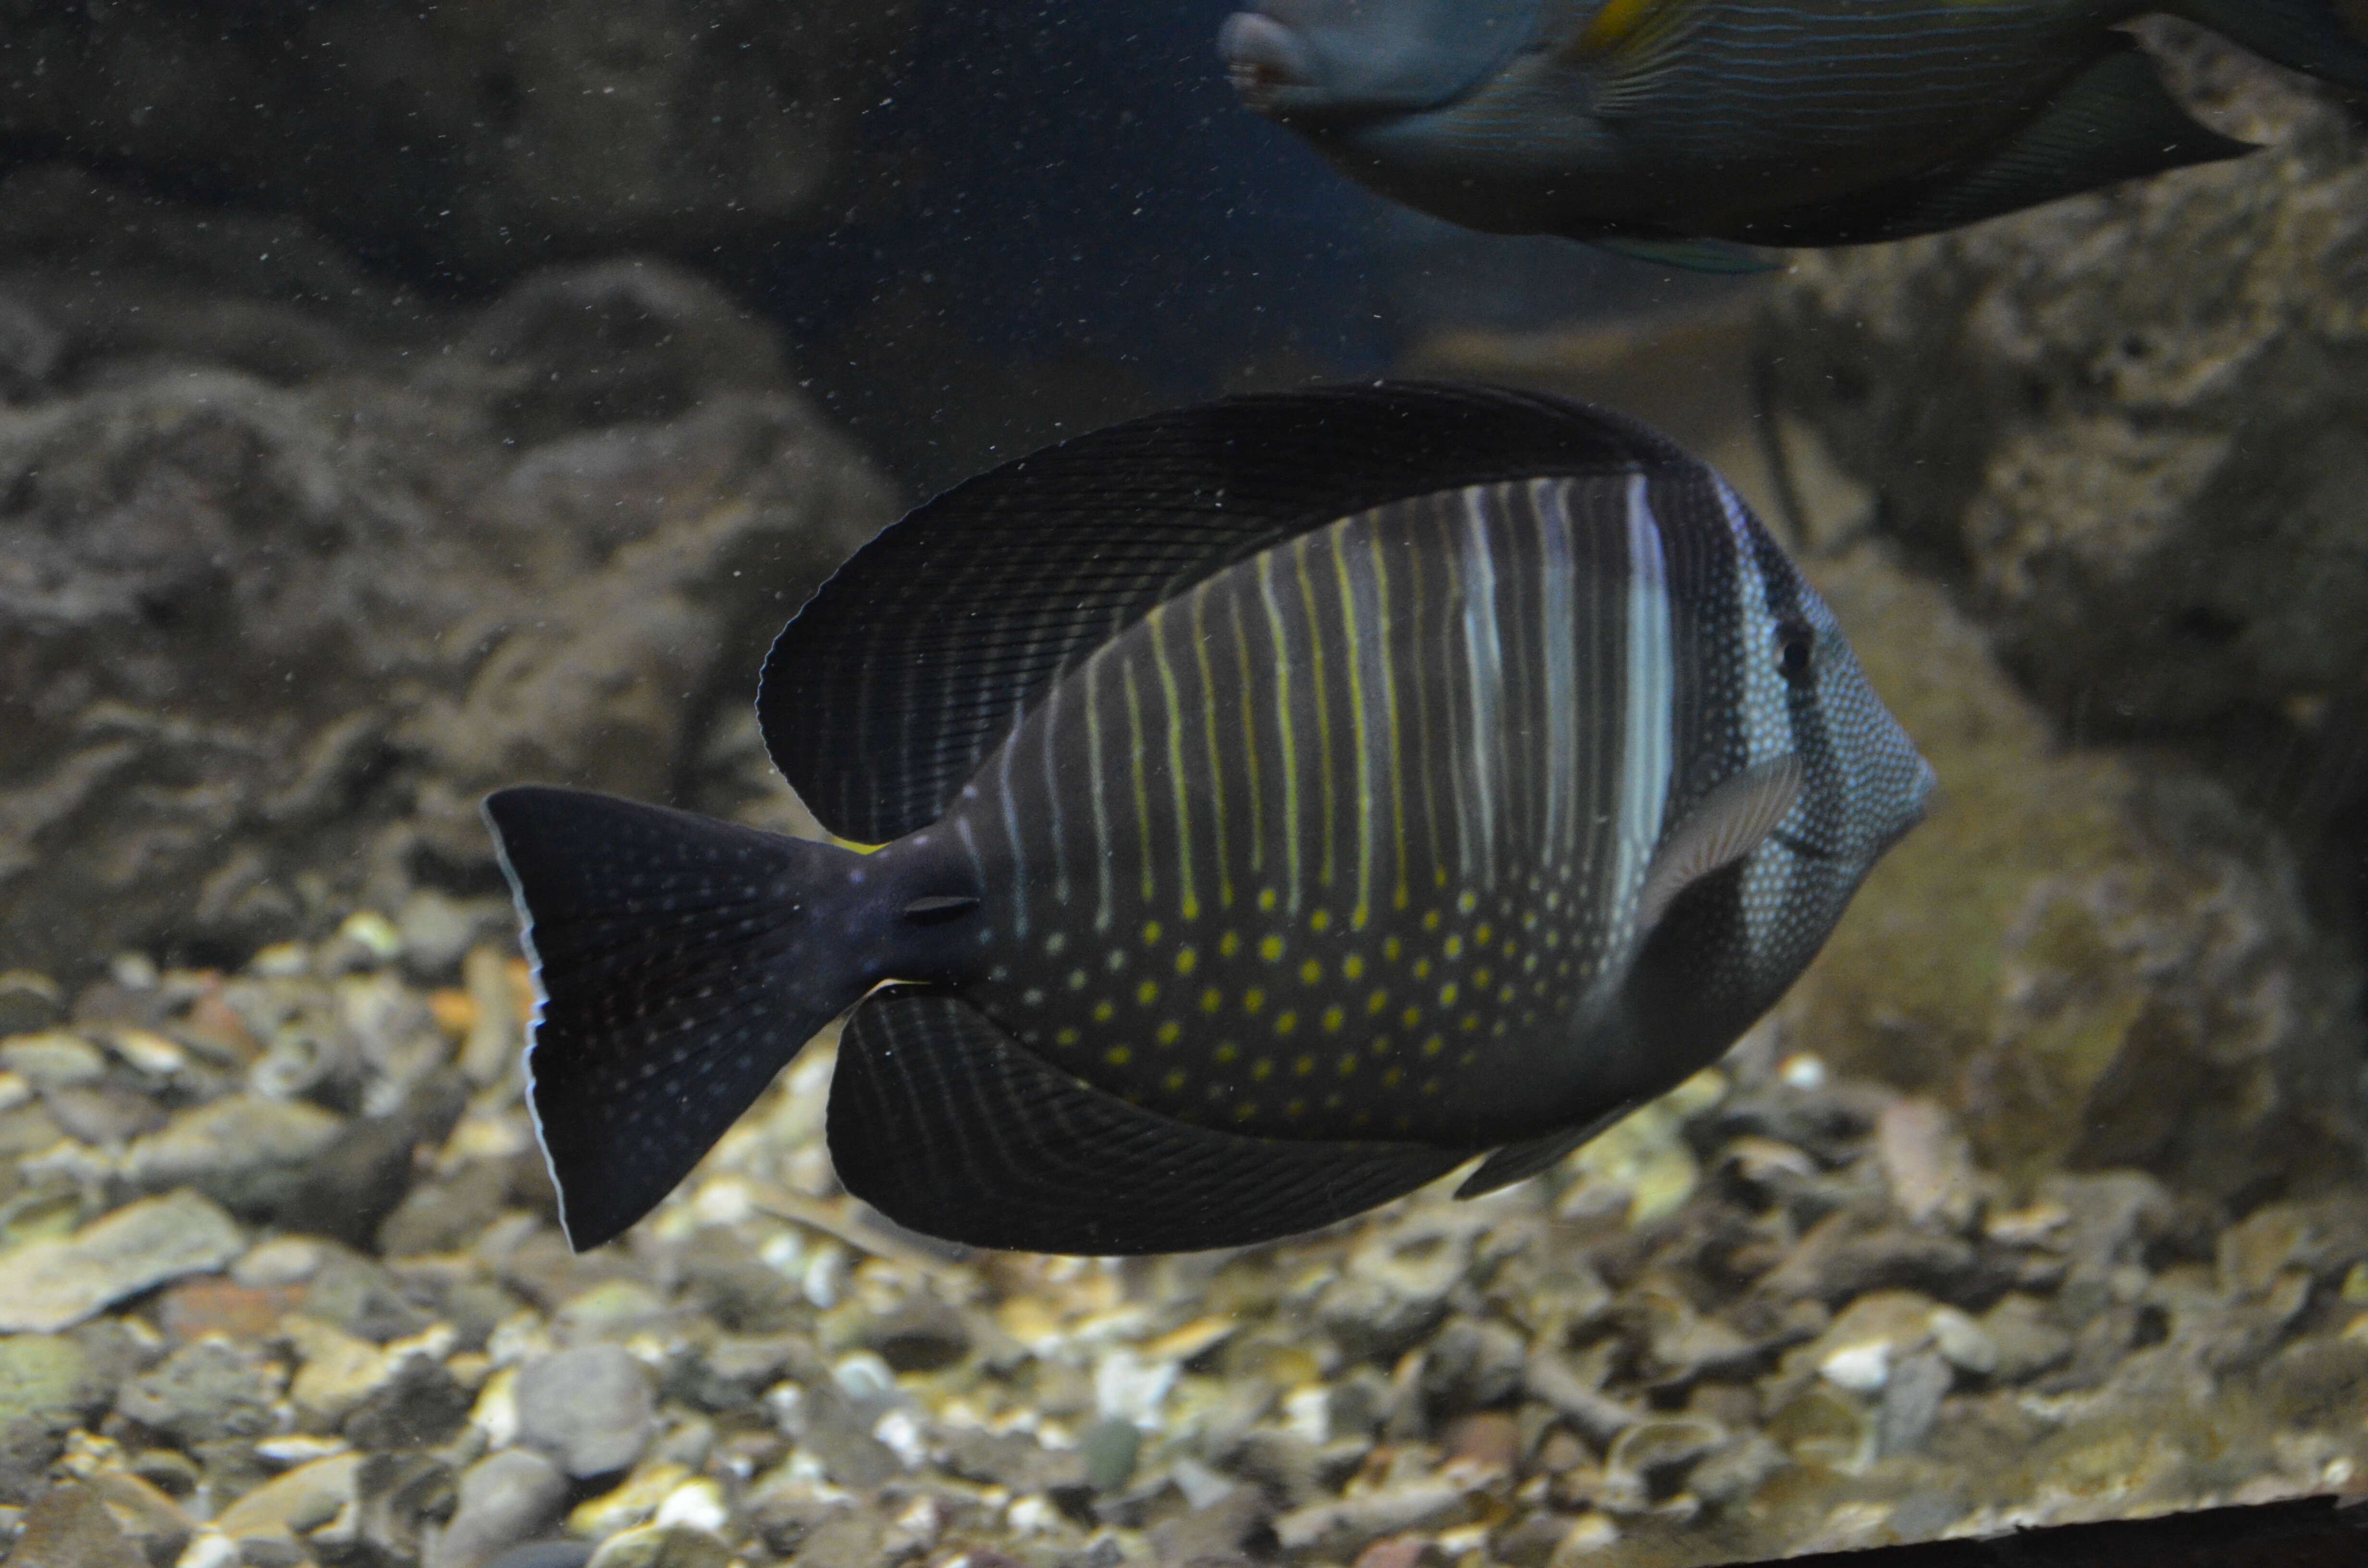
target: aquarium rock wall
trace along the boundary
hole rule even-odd
[[[1933,878],[1883,919],[1847,926],[1786,1009],[1840,1055],[1895,1083],[1931,1085],[2007,1168],[2139,1166],[2226,1199],[2353,1163],[2327,1153],[2355,1140],[2364,1042],[2359,985],[2363,876],[2362,706],[2368,694],[2368,542],[2359,502],[2368,472],[2368,132],[2332,96],[2175,23],[2148,22],[2145,34],[2180,95],[2218,128],[2271,150],[1906,244],[1799,255],[1769,299],[1762,345],[1793,506],[1827,549],[1885,551],[1952,585],[1956,620],[1936,585],[1896,584],[1914,631],[1877,642],[1868,662],[1956,796],[1876,879]],[[2011,681],[1969,679],[1980,648],[1995,649]]]
[[[1800,256],[1772,300],[1770,352],[1783,408],[1815,431],[1839,467],[1873,492],[1872,527],[1954,581],[2015,674],[2071,734],[2160,736],[2216,756],[2275,811],[2295,811],[2305,839],[2328,833],[2333,896],[2359,901],[2363,840],[2347,820],[2368,791],[2361,717],[2368,691],[2368,562],[2358,504],[2368,472],[2368,128],[2332,94],[2193,31],[2157,18],[2144,32],[2183,97],[2217,129],[2269,150],[1907,244]]]
[[[13,738],[0,770],[0,949],[11,961],[77,976],[124,946],[224,957],[332,924],[358,903],[385,911],[446,960],[509,917],[475,802],[489,787],[526,778],[732,810],[742,760],[763,767],[748,716],[756,666],[771,634],[836,562],[894,515],[888,484],[788,383],[769,332],[708,281],[668,264],[627,257],[538,270],[483,306],[440,308],[367,274],[302,222],[161,207],[62,165],[22,168],[0,182],[0,297],[8,401],[0,406],[0,708]]]
[[[874,99],[886,65],[907,37],[911,5],[840,0],[529,0],[424,6],[243,0],[193,6],[163,0],[96,6],[13,7],[0,25],[0,139],[99,168],[132,172],[154,186],[302,213],[359,251],[447,278],[504,279],[549,258],[626,246],[702,247],[763,232],[810,213],[838,173],[856,114]]]

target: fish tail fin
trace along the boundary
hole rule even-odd
[[[579,1252],[611,1239],[657,1205],[815,1032],[860,997],[872,983],[861,912],[842,907],[854,852],[595,793],[522,786],[494,792],[483,807],[518,906],[539,998],[525,1060],[529,1101],[560,1201],[562,1228]]]
[[[2276,63],[2355,92],[2368,93],[2368,6],[2358,0],[2179,0],[2164,7],[2217,33]]]

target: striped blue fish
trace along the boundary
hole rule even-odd
[[[1808,962],[1875,858],[1919,816],[1931,775],[1865,682],[1830,614],[1725,482],[1666,438],[1616,415],[1543,396],[1468,387],[1388,383],[1233,400],[1121,425],[1012,462],[924,505],[860,551],[788,625],[765,664],[758,712],[774,760],[825,824],[867,854],[581,792],[525,786],[487,801],[543,997],[528,1059],[531,1101],[574,1244],[597,1245],[655,1205],[813,1034],[848,1008],[828,1107],[828,1143],[848,1189],[913,1230],[981,1245],[1115,1255],[1248,1244],[1353,1215],[1486,1154],[1463,1190],[1480,1193],[1543,1169],[1613,1119],[1716,1058]]]
[[[2169,97],[2146,56],[2112,25],[2157,8],[2185,17],[2284,66],[2368,93],[2368,16],[2349,0],[1262,0],[1225,22],[1219,48],[1244,103],[1303,134],[1338,167],[1387,197],[1476,231],[1558,234],[1679,265],[1725,271],[1763,266],[1752,245],[1845,245],[1940,231],[2134,177],[2252,150],[2200,126]]]

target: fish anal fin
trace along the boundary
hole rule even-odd
[[[839,1176],[849,1191],[907,1229],[975,1245],[1093,1256],[1184,1251],[1247,1244],[1308,1230],[1353,1215],[1445,1174],[1471,1153],[1416,1143],[1296,1142],[1252,1138],[1179,1122],[1092,1088],[1034,1054],[958,994],[930,987],[893,986],[872,994],[844,1029],[827,1115],[828,1140]]]
[[[1716,239],[1656,239],[1622,235],[1598,235],[1584,242],[1628,259],[1707,274],[1736,276],[1782,270],[1786,265],[1783,259],[1754,246]]]
[[[1577,1125],[1500,1148],[1490,1154],[1457,1189],[1454,1195],[1459,1200],[1481,1197],[1548,1170],[1636,1108],[1642,1100],[1624,1101]]]
[[[1640,896],[1638,931],[1648,935],[1684,890],[1746,858],[1766,840],[1799,799],[1803,781],[1800,756],[1789,754],[1748,767],[1717,786],[1662,842],[1647,869]]]

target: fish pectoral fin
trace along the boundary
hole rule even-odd
[[[2110,33],[2099,54],[2029,121],[1998,143],[1882,191],[1768,226],[1768,240],[1781,244],[1791,231],[1818,235],[1803,243],[1836,244],[1874,243],[1941,231],[2182,166],[2235,157],[2256,149],[2250,144],[2222,136],[2194,120],[2166,91],[2150,60],[2127,37]]]
[[[1247,1244],[1320,1227],[1399,1196],[1451,1170],[1471,1152],[1415,1143],[1298,1142],[1253,1138],[1180,1122],[1096,1089],[1034,1054],[967,1001],[942,988],[898,985],[873,993],[843,1031],[827,1113],[828,1146],[846,1188],[902,1226],[973,1245],[1094,1256],[1175,1252]]]
[[[1638,1099],[1624,1101],[1577,1126],[1503,1147],[1491,1153],[1457,1189],[1454,1196],[1461,1200],[1480,1197],[1548,1170],[1574,1151],[1603,1131],[1644,1102]]]
[[[1785,260],[1756,246],[1713,239],[1682,239],[1662,240],[1614,235],[1591,237],[1584,243],[1627,258],[1706,274],[1744,275],[1784,269]]]
[[[1656,928],[1668,909],[1686,889],[1747,857],[1770,835],[1801,796],[1802,767],[1798,754],[1789,754],[1748,768],[1716,787],[1662,843],[1648,867],[1641,893],[1637,929],[1641,937]]]

